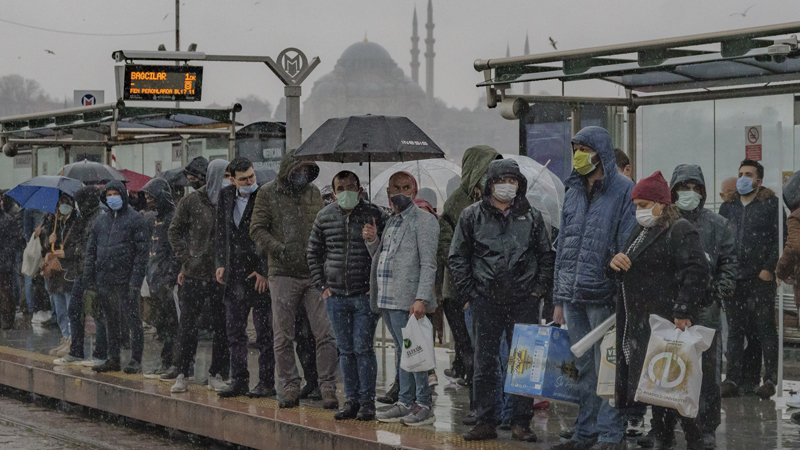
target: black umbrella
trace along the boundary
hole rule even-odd
[[[59,171],[58,175],[78,180],[88,185],[102,184],[106,184],[112,180],[116,180],[124,182],[128,181],[126,177],[116,169],[108,165],[86,160],[83,160],[78,162],[66,165]]]
[[[185,174],[183,167],[177,168],[165,171],[158,175],[157,177],[162,178],[168,182],[171,186],[185,187],[189,185],[188,179]]]

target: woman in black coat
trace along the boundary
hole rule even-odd
[[[640,181],[633,190],[632,198],[637,207],[636,216],[638,224],[631,233],[625,246],[626,251],[615,256],[609,264],[610,272],[616,273],[621,280],[621,294],[617,303],[617,353],[615,407],[624,408],[636,405],[634,399],[645,360],[650,335],[649,316],[653,314],[672,320],[681,331],[692,325],[700,301],[705,298],[710,279],[709,270],[698,233],[689,222],[682,218],[672,203],[668,185],[659,170],[651,176]],[[653,406],[653,426],[657,447],[669,448],[674,441],[674,427],[679,415],[675,409]],[[680,417],[688,449],[703,448],[702,434],[694,419]]]

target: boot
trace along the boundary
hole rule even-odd
[[[755,393],[763,400],[767,400],[771,397],[776,394],[776,389],[775,385],[772,381],[768,380],[755,390]]]
[[[281,399],[279,403],[279,408],[294,408],[299,406],[299,399],[300,392],[297,390],[286,390],[283,394]]]
[[[323,408],[330,410],[338,409],[339,405],[338,399],[336,396],[336,390],[326,390],[322,392]]]
[[[303,399],[320,400],[322,399],[321,394],[318,390],[318,385],[316,382],[312,383],[311,382],[307,382],[300,391],[299,395],[299,399]]]
[[[108,372],[116,372],[121,371],[121,363],[119,359],[113,359],[109,358],[103,363],[96,366],[92,367],[92,370],[99,373]]]
[[[385,395],[376,398],[377,401],[386,404],[393,404],[397,402],[399,398],[399,383],[394,382]]]
[[[343,408],[335,413],[334,418],[336,420],[349,420],[353,419],[357,417],[359,412],[360,406],[356,401],[347,400]]]
[[[246,395],[249,391],[249,382],[246,380],[235,380],[225,389],[217,393],[220,398],[230,398],[242,396]]]
[[[513,439],[525,442],[536,442],[537,438],[536,434],[531,430],[529,426],[516,425],[512,427],[512,437]]]
[[[375,403],[372,401],[361,405],[360,406],[356,419],[360,421],[374,421],[376,417],[376,412]]]
[[[738,385],[732,381],[726,379],[721,385],[721,397],[724,398],[738,397],[740,394]]]
[[[497,438],[497,434],[494,427],[490,425],[486,424],[481,424],[476,426],[462,436],[465,441],[477,441],[495,439]]]
[[[259,382],[257,386],[251,390],[246,395],[250,398],[261,398],[272,397],[276,395],[276,390],[268,384],[264,382]]]

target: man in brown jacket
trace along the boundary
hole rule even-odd
[[[794,285],[794,300],[800,310],[800,285],[798,282],[798,274],[800,271],[800,171],[797,171],[789,180],[783,188],[783,199],[786,206],[791,212],[786,221],[787,231],[783,253],[778,262],[776,270],[776,276],[780,280]]]

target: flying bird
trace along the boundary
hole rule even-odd
[[[52,50],[46,49],[44,49],[45,52],[49,54],[55,55],[55,54]]]
[[[557,47],[557,42],[551,37],[549,37],[549,41],[551,46],[556,50],[558,50]]]
[[[743,17],[746,17],[747,12],[756,5],[754,4],[749,7],[743,12],[742,13],[738,13],[730,14],[730,16],[735,16],[739,15]]]
[[[167,13],[162,20],[162,21],[166,20],[166,19],[169,15],[169,13]]]

